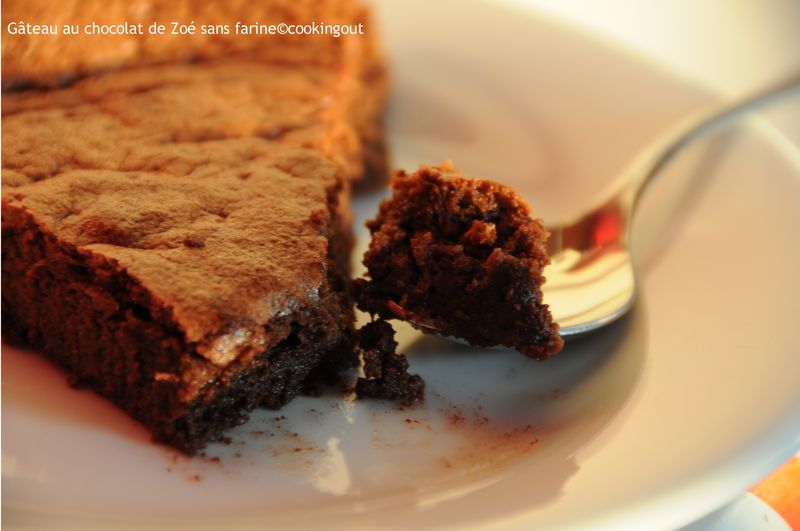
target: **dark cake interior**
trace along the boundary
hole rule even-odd
[[[467,177],[449,164],[436,167],[422,167],[414,174],[399,172],[392,180],[393,196],[382,203],[377,218],[367,223],[373,238],[363,260],[370,278],[356,280],[357,301],[362,310],[385,317],[407,320],[422,331],[461,338],[476,346],[502,345],[514,348],[531,358],[546,359],[559,351],[564,344],[547,306],[542,300],[543,269],[550,262],[546,252],[547,233],[539,220],[531,219],[529,206],[509,188],[491,181]]]

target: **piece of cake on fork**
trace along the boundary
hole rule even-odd
[[[372,235],[364,260],[369,278],[356,280],[357,302],[362,309],[385,318],[405,320],[424,332],[460,338],[476,346],[502,345],[513,348],[532,358],[545,359],[559,352],[564,344],[547,306],[542,300],[543,269],[550,262],[546,249],[547,233],[540,220],[531,218],[530,208],[511,188],[495,182],[467,176],[448,163],[438,166],[423,166],[415,173],[398,172],[392,180],[393,195],[382,203],[377,218],[366,223]]]

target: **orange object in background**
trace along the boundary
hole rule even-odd
[[[800,455],[796,455],[776,471],[750,490],[751,492],[763,500],[784,518],[791,528],[795,530],[800,530]]]

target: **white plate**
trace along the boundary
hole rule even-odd
[[[714,142],[698,145],[669,170],[648,194],[637,222],[637,256],[643,293],[629,319],[569,346],[559,357],[542,364],[513,353],[468,349],[400,327],[401,348],[428,383],[425,406],[405,412],[377,402],[348,402],[337,396],[298,399],[279,412],[261,411],[232,434],[233,444],[212,446],[204,459],[191,460],[150,442],[146,431],[111,405],[87,391],[70,390],[63,375],[38,356],[3,348],[3,520],[6,527],[39,529],[319,527],[338,528],[666,528],[682,525],[725,503],[791,454],[800,442],[800,368],[795,327],[800,310],[799,182],[798,156],[776,142],[769,128],[757,123]],[[393,62],[394,96],[389,124],[395,165],[409,167],[450,158],[468,172],[509,182],[530,198],[538,214],[552,218],[580,210],[638,147],[676,117],[711,98],[688,84],[611,45],[516,8],[478,2],[387,2],[379,5]],[[355,201],[361,220],[375,212],[376,195]]]

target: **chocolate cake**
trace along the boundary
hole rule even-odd
[[[160,76],[172,68],[192,63],[225,64],[249,59],[255,65],[251,73],[262,78],[273,76],[269,95],[257,90],[251,96],[251,108],[239,105],[249,89],[240,77],[247,72],[230,70],[230,90],[240,94],[216,93],[215,112],[230,112],[226,133],[236,136],[247,134],[278,136],[306,127],[313,134],[296,138],[298,144],[317,149],[342,166],[347,177],[357,182],[366,177],[382,177],[386,170],[382,113],[384,109],[388,82],[385,61],[368,8],[358,0],[256,0],[244,2],[209,2],[205,0],[66,0],[55,4],[50,0],[8,0],[3,2],[3,24],[23,21],[80,27],[81,34],[31,35],[2,32],[2,86],[4,90],[35,89],[60,87],[84,76],[127,68],[163,65],[166,69],[146,71]],[[236,34],[237,26],[265,26],[283,24],[360,28],[361,34]],[[90,35],[85,32],[86,25],[142,24],[142,35]],[[172,22],[195,27],[194,35],[176,33]],[[153,34],[146,30],[154,23],[165,26],[164,34]],[[209,32],[207,28],[227,26],[228,34]],[[191,117],[195,118],[211,110],[199,106]],[[296,77],[304,77],[304,90],[297,91]],[[280,124],[269,114],[275,111],[285,119]],[[149,79],[149,85],[158,86],[161,80]],[[242,119],[244,124],[237,130],[235,120]],[[137,90],[150,90],[145,82]],[[290,71],[290,80],[279,77]],[[97,83],[94,89],[101,90],[104,83]],[[232,95],[229,106],[223,99]],[[190,107],[190,100],[180,103]]]
[[[348,293],[350,231],[349,188],[368,171],[383,167],[380,117],[386,84],[382,60],[369,32],[364,36],[280,41],[249,46],[235,40],[184,37],[163,51],[155,39],[126,47],[110,42],[107,49],[78,39],[62,50],[42,40],[3,45],[3,81],[12,91],[3,93],[2,180],[3,184],[2,301],[4,339],[28,343],[64,367],[74,377],[111,399],[152,430],[156,438],[192,454],[242,420],[259,404],[277,408],[294,397],[311,370],[329,360],[350,361],[353,309]],[[204,16],[251,17],[277,11],[298,21],[335,11],[341,17],[365,20],[366,10],[356,2],[296,3],[273,1],[238,3],[232,8],[192,1],[179,6],[197,6],[196,24]],[[120,0],[64,6],[61,23],[101,8],[104,16],[124,17],[128,4]],[[22,19],[42,2],[8,2],[3,5],[4,18]],[[167,10],[178,3],[152,1],[136,5]],[[27,46],[26,57],[6,55]]]
[[[531,219],[528,205],[510,188],[488,180],[470,178],[449,164],[433,167],[422,166],[416,173],[398,172],[392,180],[393,196],[382,203],[377,218],[367,223],[372,236],[364,261],[370,278],[356,280],[358,305],[364,310],[382,317],[406,320],[422,331],[461,338],[476,346],[502,345],[514,348],[531,358],[546,359],[558,352],[564,344],[547,306],[542,300],[543,269],[550,262],[546,252],[547,233],[539,220]]]

